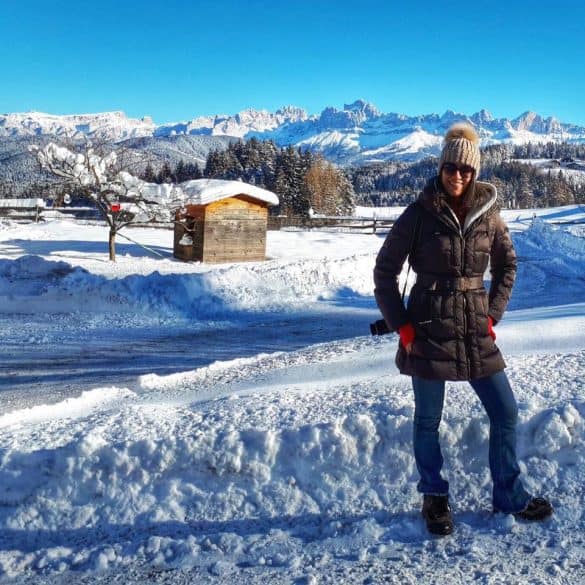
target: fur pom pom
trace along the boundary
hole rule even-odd
[[[445,144],[453,140],[459,139],[463,138],[469,141],[473,144],[479,144],[479,138],[474,128],[469,124],[461,122],[463,123],[457,123],[451,126],[447,132],[444,139]]]

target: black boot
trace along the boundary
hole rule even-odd
[[[515,517],[520,519],[532,521],[541,521],[549,517],[553,514],[553,507],[547,500],[541,497],[532,497],[523,511],[514,514]]]
[[[422,515],[426,522],[426,525],[429,532],[436,535],[448,535],[452,533],[454,528],[453,520],[448,498],[446,495],[431,495],[425,494],[423,498]]]

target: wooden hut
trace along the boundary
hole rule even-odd
[[[212,263],[265,260],[268,205],[278,205],[278,198],[274,193],[242,182],[207,179],[201,179],[186,182],[179,185],[184,194],[186,202],[175,214],[174,247],[174,256],[182,260]]]

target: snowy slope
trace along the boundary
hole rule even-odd
[[[233,357],[160,375],[148,370],[123,380],[113,367],[98,380],[80,385],[62,377],[62,399],[6,400],[11,388],[0,385],[0,526],[0,580],[21,583],[127,582],[218,583],[576,583],[585,582],[585,527],[583,481],[585,469],[585,241],[574,226],[556,227],[546,222],[583,217],[582,209],[572,207],[538,211],[540,218],[532,222],[532,211],[506,213],[521,263],[510,311],[496,329],[520,408],[519,451],[529,490],[551,496],[557,513],[545,524],[529,525],[490,512],[490,480],[487,468],[487,424],[483,411],[466,384],[449,384],[442,432],[457,524],[455,535],[446,539],[429,538],[420,519],[410,441],[412,400],[408,379],[398,375],[393,363],[396,337],[374,338],[365,335],[368,321],[377,316],[371,293],[371,269],[381,236],[322,232],[269,232],[267,262],[214,267],[181,263],[170,258],[172,234],[158,230],[132,230],[128,235],[167,256],[163,260],[132,244],[124,244],[118,264],[108,264],[104,228],[61,222],[35,226],[0,224],[0,289],[3,351],[33,352],[41,359],[57,338],[80,370],[90,366],[88,324],[103,318],[110,323],[112,340],[128,331],[155,339],[162,326],[214,331],[218,317],[229,322],[235,342]],[[277,330],[284,348],[289,334],[302,336],[295,351],[248,352],[283,317],[290,324]],[[328,315],[355,326],[340,338],[328,340],[301,325],[308,312],[316,322],[329,323]],[[56,379],[67,364],[46,365]],[[255,326],[255,339],[243,334]],[[42,332],[31,326],[44,320]]]

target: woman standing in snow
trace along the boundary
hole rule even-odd
[[[493,508],[529,520],[542,520],[552,514],[552,507],[547,500],[529,495],[522,484],[516,454],[517,404],[504,370],[505,363],[495,343],[496,336],[493,327],[501,320],[511,294],[516,272],[516,258],[509,232],[499,213],[496,189],[492,184],[476,181],[480,166],[479,139],[473,128],[466,124],[456,124],[447,132],[439,161],[438,175],[428,183],[415,202],[408,207],[395,223],[378,255],[374,275],[376,300],[387,324],[399,333],[400,339],[396,362],[401,373],[411,376],[415,399],[414,430],[414,453],[420,477],[417,488],[423,495],[422,513],[430,533],[445,535],[453,531],[453,522],[448,496],[450,486],[440,473],[443,463],[438,432],[444,401],[445,381],[468,381],[480,399],[490,420],[489,461],[493,485]],[[407,255],[417,277],[405,309],[399,292],[398,278]],[[492,279],[489,294],[484,289],[483,276],[490,261]]]

